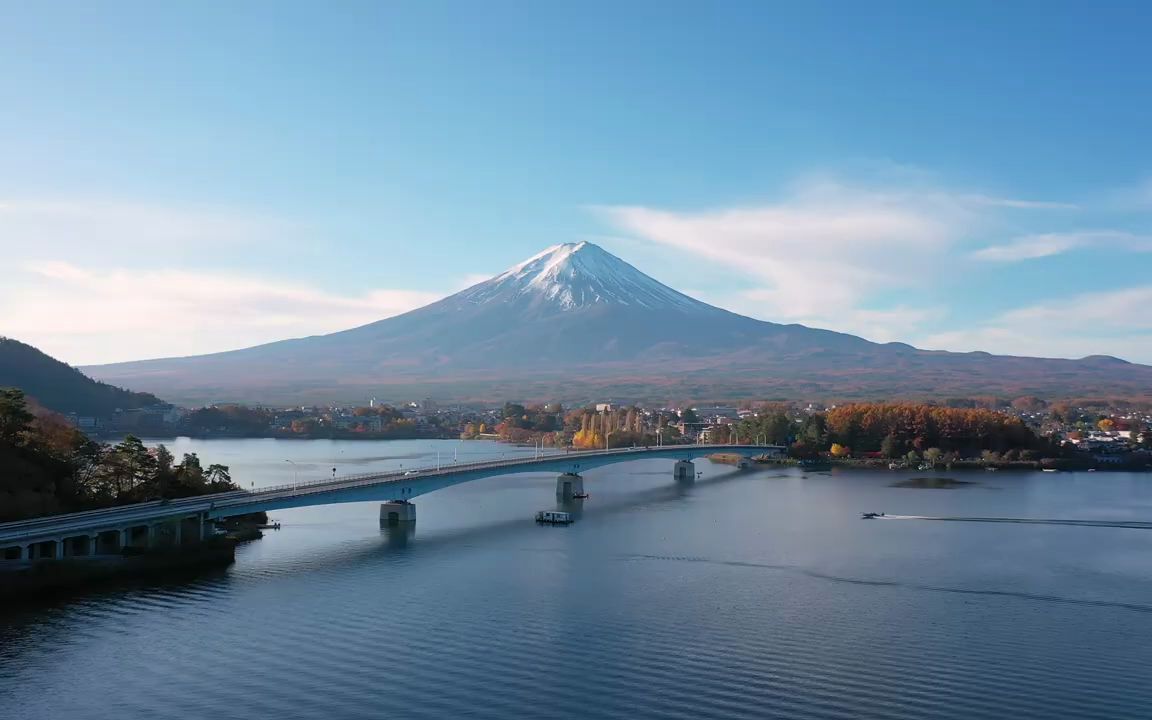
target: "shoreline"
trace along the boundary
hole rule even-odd
[[[938,463],[927,469],[910,466],[895,468],[888,467],[892,460],[882,459],[835,458],[819,458],[807,462],[816,462],[823,468],[842,467],[865,470],[875,470],[889,472],[920,472],[1035,471],[1085,472],[1089,471],[1142,472],[1152,472],[1152,464],[1097,463],[1089,460],[1057,458],[1048,458],[1035,461],[985,462],[981,460],[962,460],[947,464]],[[805,460],[790,458],[752,458],[753,464],[803,467]],[[707,456],[713,462],[735,465],[740,456],[722,453]]]
[[[235,549],[241,540],[230,536],[221,536],[190,547],[158,549],[137,555],[124,554],[75,558],[28,561],[0,561],[0,605],[37,605],[58,596],[72,595],[128,581],[158,580],[175,573],[183,573],[229,566],[235,561]]]

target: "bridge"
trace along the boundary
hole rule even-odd
[[[557,472],[556,495],[564,501],[583,494],[583,472],[613,464],[647,458],[673,459],[673,477],[684,482],[695,478],[694,459],[718,453],[739,455],[743,466],[754,456],[781,454],[786,448],[773,445],[671,445],[656,447],[553,453],[533,457],[446,464],[418,469],[386,471],[263,488],[252,491],[236,491],[175,500],[151,502],[0,524],[0,559],[28,561],[117,554],[150,548],[194,546],[214,535],[216,520],[258,512],[337,503],[381,501],[381,524],[411,523],[416,519],[412,498],[451,486],[488,477],[518,473]]]

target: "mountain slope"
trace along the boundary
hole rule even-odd
[[[45,407],[58,412],[103,417],[111,415],[116,409],[138,408],[159,404],[160,400],[150,394],[132,392],[93,380],[74,368],[53,358],[31,346],[13,339],[0,337],[0,387],[17,387]]]
[[[848,334],[755,320],[700,302],[662,284],[591,243],[556,245],[491,279],[425,307],[350,330],[209,355],[90,367],[93,376],[181,399],[214,400],[239,399],[360,399],[369,394],[385,394],[390,385],[402,396],[428,391],[447,397],[523,397],[517,388],[536,388],[544,396],[579,397],[612,387],[644,396],[643,389],[692,388],[711,397],[732,396],[839,397],[953,393],[990,394],[1017,388],[1040,394],[1127,393],[1152,384],[1152,368],[1133,365],[1122,371],[1105,359],[1049,360],[921,351],[901,343],[877,344]]]

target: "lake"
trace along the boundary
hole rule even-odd
[[[0,621],[0,717],[16,719],[297,718],[461,717],[660,718],[1149,718],[1152,705],[1152,531],[1104,527],[859,518],[862,510],[920,516],[1152,520],[1152,476],[1120,473],[972,473],[956,476],[972,483],[946,489],[892,484],[925,474],[857,470],[812,473],[774,467],[745,470],[698,460],[699,481],[678,486],[669,461],[650,458],[587,473],[588,499],[571,527],[539,527],[532,513],[554,507],[555,475],[529,474],[492,478],[418,497],[415,532],[380,529],[376,502],[272,512],[283,528],[239,548],[234,566],[175,581],[103,590],[34,611],[7,611]],[[534,452],[488,442],[418,441],[182,440],[166,442],[175,453],[198,452],[204,463],[223,462],[245,488],[384,469],[477,459]]]

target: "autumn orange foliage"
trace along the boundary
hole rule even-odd
[[[932,405],[905,403],[859,403],[839,406],[827,411],[826,418],[829,435],[838,443],[860,452],[879,450],[886,436],[892,436],[908,446],[919,448],[935,447],[947,450],[1020,448],[1030,446],[1036,438],[1020,419],[1000,412],[978,408],[952,408]]]

